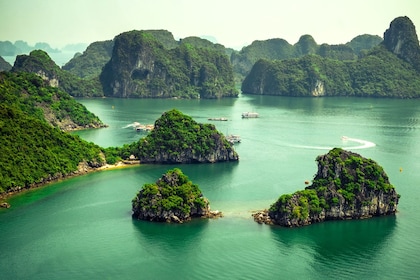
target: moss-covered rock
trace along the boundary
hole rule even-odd
[[[142,163],[201,163],[208,162],[210,163],[224,161],[239,161],[239,156],[235,151],[232,144],[228,142],[224,135],[217,131],[213,124],[204,124],[198,123],[188,116],[175,109],[162,113],[160,118],[156,120],[153,130],[144,138],[135,143],[131,144],[129,148],[130,154],[134,154]]]
[[[175,168],[166,172],[156,183],[149,183],[145,184],[132,201],[133,218],[137,219],[160,222],[171,222],[180,223],[191,220],[191,218],[198,217],[208,218],[222,215],[219,211],[214,212],[210,211],[209,201],[205,198],[197,185],[192,183],[186,175],[184,175],[180,169]]]
[[[301,226],[328,220],[359,219],[396,213],[399,196],[394,187],[389,181],[388,177],[381,166],[374,161],[363,157],[358,154],[338,148],[334,148],[328,153],[317,158],[318,166],[318,171],[311,185],[304,190],[289,194],[282,195],[268,210],[267,222],[290,227]],[[261,212],[254,216],[259,217]]]

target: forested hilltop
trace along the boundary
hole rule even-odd
[[[25,72],[34,73],[41,77],[48,82],[50,86],[57,87],[62,90],[73,96],[103,96],[102,88],[100,84],[97,76],[95,77],[83,79],[67,71],[61,69],[49,56],[45,51],[39,50],[34,50],[28,55],[21,55],[17,56],[13,67],[10,71],[15,72]]]
[[[412,98],[420,98],[420,48],[415,28],[410,19],[406,17],[399,17],[394,20],[384,35],[384,40],[380,45],[365,53],[359,59],[342,61],[336,59],[324,58],[318,55],[308,55],[301,58],[278,61],[260,60],[254,65],[251,71],[242,84],[242,93],[249,94],[282,95],[287,96],[358,96],[381,97]]]
[[[63,132],[55,121],[62,123],[67,121],[82,127],[102,124],[98,118],[86,110],[84,106],[76,102],[67,94],[54,87],[46,86],[41,78],[31,73],[0,73],[0,196],[6,192],[14,191],[50,181],[59,178],[82,172],[87,169],[99,167],[105,163],[103,152],[97,145],[85,141],[76,136]]]
[[[340,60],[356,60],[360,55],[378,45],[382,42],[382,38],[375,35],[364,34],[356,37],[346,44],[333,45],[325,44],[318,45],[315,40],[311,35],[303,35],[296,44],[292,45],[283,39],[277,38],[262,41],[256,40],[250,45],[243,48],[238,52],[232,53],[231,60],[236,78],[241,82],[251,70],[254,64],[260,59],[273,60],[281,60],[297,58],[307,55],[316,54],[322,57]]]
[[[95,128],[107,126],[96,116],[87,110],[85,106],[77,102],[67,93],[56,87],[49,86],[47,82],[37,75],[25,72],[16,73],[6,72],[0,72],[0,100],[1,104],[5,104],[12,105],[22,111],[26,114],[39,119],[61,130],[71,130],[87,128]]]

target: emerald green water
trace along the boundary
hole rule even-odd
[[[0,279],[7,279],[418,279],[420,267],[420,187],[420,100],[361,99],[345,98],[321,98],[317,99],[250,96],[242,96],[236,99],[209,100],[82,99],[81,102],[108,124],[108,128],[76,132],[83,138],[103,146],[114,146],[135,141],[145,135],[125,126],[135,122],[152,123],[166,110],[176,108],[200,122],[208,122],[208,117],[228,117],[228,122],[213,122],[221,132],[241,135],[242,142],[235,147],[240,156],[239,163],[187,165],[146,165],[94,173],[50,185],[15,197],[10,201],[12,208],[0,211]],[[383,166],[401,197],[396,216],[354,221],[329,222],[296,229],[290,229],[256,224],[251,217],[252,210],[267,208],[279,195],[305,188],[305,180],[311,180],[316,171],[315,157],[336,146],[344,147],[373,159]],[[194,182],[198,184],[206,197],[210,199],[212,209],[224,212],[225,217],[214,220],[199,220],[180,225],[153,223],[131,220],[131,200],[144,183],[153,182],[167,170],[178,166]],[[241,119],[242,111],[258,111],[260,119]],[[368,141],[342,141],[343,134],[351,139]]]

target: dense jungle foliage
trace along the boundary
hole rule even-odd
[[[40,77],[32,73],[22,72],[17,73],[3,72],[0,75],[0,103],[3,104],[13,105],[29,115],[48,122],[53,126],[63,129],[66,128],[60,126],[61,122],[66,123],[73,123],[78,126],[85,127],[97,127],[103,125],[97,116],[87,110],[86,107],[76,101],[67,93],[55,87],[51,87]]]
[[[188,116],[175,109],[173,109],[162,114],[160,118],[156,120],[153,130],[145,137],[129,145],[125,145],[121,148],[109,148],[106,153],[110,160],[122,158],[126,159],[132,154],[144,162],[152,161],[157,158],[163,155],[168,157],[168,161],[185,158],[190,159],[194,158],[205,157],[216,149],[221,144],[223,149],[233,151],[231,145],[222,134],[218,132],[213,124],[206,124],[198,123]]]
[[[174,170],[169,170],[155,183],[148,183],[144,184],[139,192],[132,201],[132,207],[135,216],[137,212],[153,212],[154,214],[159,216],[164,211],[171,211],[175,213],[180,212],[185,216],[190,216],[194,209],[200,209],[205,208],[207,204],[199,187],[195,184],[179,169],[175,168]]]
[[[371,202],[371,196],[369,192],[378,192],[388,193],[396,188],[390,184],[389,179],[382,167],[372,160],[360,156],[360,155],[346,151],[340,148],[334,148],[325,155],[318,156],[317,160],[319,167],[323,172],[316,175],[311,186],[308,186],[305,190],[301,190],[291,194],[287,194],[280,196],[278,200],[271,206],[269,211],[273,213],[277,212],[282,213],[291,209],[293,218],[303,220],[307,219],[309,215],[317,215],[323,210],[329,210],[331,206],[338,205],[341,200],[346,204],[356,206],[368,206]]]
[[[283,60],[297,58],[310,54],[316,54],[324,58],[336,59],[341,61],[348,60],[357,59],[360,53],[370,49],[378,45],[383,40],[378,36],[364,34],[356,37],[346,44],[332,45],[324,44],[318,45],[312,36],[308,35],[303,35],[296,44],[292,45],[283,39],[271,39],[262,41],[256,40],[250,45],[243,48],[238,52],[232,53],[231,60],[236,77],[242,81],[251,70],[254,64],[261,59],[268,60]]]
[[[62,69],[68,71],[76,76],[86,79],[93,79],[97,78],[100,74],[104,65],[110,60],[114,43],[112,40],[96,42],[90,44],[82,54],[79,53],[63,66]]]
[[[45,82],[39,77],[31,73],[10,73],[2,72],[0,77],[0,193],[20,187],[25,188],[37,183],[64,176],[76,171],[80,162],[86,161],[88,165],[95,166],[104,163],[101,148],[78,137],[66,133],[48,123],[44,114],[45,110],[56,115],[56,118],[70,117],[80,125],[88,125],[94,122],[101,122],[98,118],[87,110],[84,106],[78,103],[67,94],[54,87],[45,86]]]
[[[278,61],[259,60],[241,85],[243,93],[292,96],[314,96],[313,91],[317,84],[322,83],[324,88],[323,96],[356,96],[379,97],[415,98],[420,97],[420,75],[411,64],[400,59],[381,44],[373,49],[363,57],[357,60],[343,61],[323,58],[317,55],[308,55],[303,58]]]
[[[77,136],[70,135],[50,126],[50,125],[36,117],[28,115],[26,111],[22,111],[18,104],[9,105],[2,102],[0,107],[0,194],[19,187],[24,188],[30,187],[31,185],[67,175],[77,170],[80,162],[85,161],[89,164],[94,165],[101,164],[103,160],[100,155],[101,151],[100,147],[92,143],[88,143]]]

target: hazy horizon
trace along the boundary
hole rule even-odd
[[[0,0],[0,25],[7,27],[0,31],[0,41],[24,41],[32,46],[39,42],[46,42],[53,48],[61,49],[70,44],[89,44],[98,41],[110,40],[121,33],[133,30],[168,30],[177,39],[193,36],[212,38],[226,47],[239,50],[244,46],[250,45],[253,41],[280,38],[294,45],[302,35],[311,35],[318,44],[345,44],[358,35],[368,34],[382,37],[392,20],[400,16],[408,16],[416,27],[420,26],[420,2],[407,0],[367,1],[355,0],[350,3],[344,3],[331,0],[309,1],[311,0],[281,1],[269,0],[246,4],[236,0],[223,2],[218,0],[198,5],[194,1],[188,0],[171,1],[167,0],[153,1],[117,0],[92,0],[88,1],[78,0],[68,1],[46,0]]]

